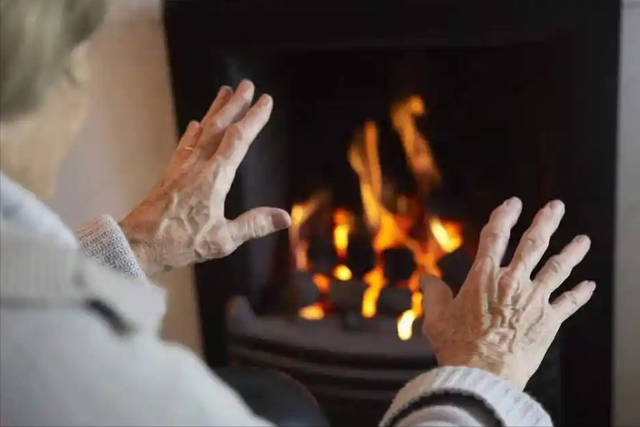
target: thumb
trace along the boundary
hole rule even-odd
[[[268,207],[260,207],[247,211],[229,223],[229,232],[235,244],[239,246],[249,240],[263,237],[275,232],[288,228],[291,224],[291,217],[287,212],[281,209]]]
[[[423,293],[423,302],[424,320],[425,324],[437,319],[453,300],[453,293],[450,287],[438,277],[431,275],[422,275],[419,282]]]

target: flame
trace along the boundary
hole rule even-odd
[[[369,227],[376,230],[380,228],[381,216],[381,208],[380,203],[382,192],[382,177],[379,159],[378,148],[378,133],[376,124],[372,122],[365,123],[362,137],[357,139],[350,144],[347,155],[350,164],[358,176],[365,217]]]
[[[413,174],[416,179],[421,195],[426,195],[433,185],[440,185],[441,179],[440,174],[427,139],[418,130],[414,118],[426,115],[426,109],[423,101],[419,96],[413,95],[406,100],[393,105],[391,109],[391,118],[393,126],[399,135],[404,149],[408,165]]]
[[[324,318],[325,314],[324,309],[320,303],[316,303],[300,309],[299,313],[299,317],[309,320],[319,320]]]
[[[328,200],[329,193],[323,191],[313,195],[305,202],[294,204],[291,211],[291,216],[292,222],[289,231],[289,235],[290,247],[293,252],[293,261],[295,269],[299,271],[309,271],[309,262],[307,254],[308,244],[306,240],[301,237],[301,227],[322,204]],[[299,316],[306,319],[313,320],[317,320],[324,317],[324,309],[319,303],[299,309]],[[324,276],[317,274],[312,277],[313,282],[317,286],[321,293],[327,292],[330,285],[330,280]]]
[[[347,257],[347,251],[349,238],[353,225],[353,215],[349,212],[343,209],[339,209],[334,212],[333,218],[335,225],[333,232],[333,243],[339,257],[343,259]]]
[[[351,279],[352,277],[352,273],[348,267],[344,265],[340,265],[336,266],[332,273],[334,277],[338,279],[343,281],[347,281]]]
[[[328,198],[328,192],[320,192],[311,196],[311,198],[305,202],[294,204],[292,208],[291,215],[292,222],[289,231],[289,236],[290,246],[293,250],[294,266],[298,271],[308,271],[309,265],[307,254],[308,244],[305,240],[301,238],[301,227],[309,218]]]
[[[418,284],[419,273],[424,272],[440,276],[437,262],[442,256],[459,248],[463,243],[460,225],[432,216],[425,220],[425,231],[430,237],[422,242],[408,235],[412,222],[406,214],[409,210],[409,201],[406,196],[393,194],[393,188],[384,183],[379,153],[379,134],[377,124],[372,121],[367,121],[351,142],[347,152],[348,161],[358,177],[364,220],[372,236],[372,245],[377,257],[376,266],[362,278],[368,286],[363,296],[361,310],[363,317],[372,317],[376,315],[378,298],[386,283],[381,255],[384,250],[396,247],[405,247],[412,251],[418,267],[407,285],[412,292],[412,307],[400,315],[397,322],[397,332],[400,339],[407,340],[412,337],[414,321],[422,315],[422,296]],[[391,121],[401,141],[409,169],[416,180],[420,197],[424,198],[441,183],[441,176],[427,138],[419,132],[415,119],[427,113],[423,100],[418,96],[413,95],[402,101],[393,104],[391,108]],[[299,227],[317,208],[317,198],[295,206],[292,215],[292,242],[296,245],[294,250],[297,269],[305,269],[309,267],[306,257],[306,244],[299,236]],[[333,244],[340,259],[346,261],[350,235],[354,227],[354,214],[339,208],[334,213]],[[300,309],[300,316],[309,319],[319,319],[325,316],[323,305],[316,304]],[[352,271],[342,262],[332,272],[333,278],[346,281],[352,279]],[[331,278],[315,274],[314,281],[322,293],[328,292]],[[383,188],[386,201],[389,195],[394,199],[395,214],[383,202]],[[297,218],[304,218],[298,223]]]
[[[319,290],[321,294],[325,294],[329,291],[331,279],[328,277],[324,275],[320,274],[315,274],[311,277],[313,282]]]

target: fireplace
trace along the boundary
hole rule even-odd
[[[459,2],[404,0],[304,3],[281,0],[222,0],[166,3],[165,18],[177,114],[181,130],[191,118],[202,116],[220,84],[237,84],[242,77],[253,79],[259,91],[273,94],[276,106],[270,124],[255,142],[237,176],[225,207],[230,217],[261,204],[289,208],[294,222],[289,232],[246,244],[230,257],[196,267],[206,359],[213,366],[236,364],[285,370],[310,388],[335,425],[377,422],[397,390],[410,378],[437,365],[427,342],[420,335],[421,297],[416,278],[423,272],[440,276],[455,289],[460,286],[469,268],[480,229],[492,208],[511,195],[522,197],[526,209],[513,234],[519,237],[537,209],[552,198],[563,198],[569,213],[548,252],[556,252],[577,233],[588,233],[594,242],[590,255],[566,283],[571,286],[584,276],[600,284],[593,302],[565,327],[527,390],[541,401],[558,424],[609,425],[611,396],[612,282],[618,28],[619,4],[599,1]]]

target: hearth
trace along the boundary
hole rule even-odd
[[[274,117],[251,150],[239,172],[226,205],[231,216],[258,205],[289,207],[294,222],[288,233],[249,243],[227,258],[196,267],[206,358],[212,366],[229,363],[282,369],[308,386],[336,425],[375,424],[398,389],[410,378],[437,365],[427,341],[419,334],[423,300],[416,281],[423,272],[440,276],[455,289],[461,285],[471,264],[479,232],[492,208],[511,195],[520,196],[526,208],[514,234],[519,237],[534,213],[544,202],[560,196],[568,205],[567,221],[551,244],[557,252],[575,233],[588,233],[594,242],[592,252],[567,285],[586,275],[600,284],[595,301],[570,325],[554,345],[528,389],[560,423],[592,425],[609,423],[611,338],[611,287],[617,70],[618,4],[593,1],[479,2],[447,2],[428,0],[326,2],[304,4],[283,0],[222,0],[166,3],[165,15],[177,111],[181,129],[194,117],[202,116],[218,86],[251,77],[258,89],[274,95]],[[593,390],[594,375],[604,386]]]

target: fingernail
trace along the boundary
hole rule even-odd
[[[580,235],[575,238],[575,242],[580,244],[588,242],[590,240],[588,236],[584,235]]]
[[[517,208],[519,211],[522,207],[522,204],[519,198],[517,197],[512,197],[510,198],[504,202],[504,206],[508,208]]]
[[[264,96],[263,94],[259,102],[259,106],[263,107],[267,107],[271,105],[272,101],[272,97],[268,95],[265,94]]]
[[[252,86],[253,85],[251,81],[247,79],[243,79],[240,83],[238,87],[238,91],[243,92],[249,90]]]
[[[548,205],[549,209],[550,209],[555,212],[562,212],[564,209],[564,204],[562,201],[558,200],[552,200]]]
[[[592,293],[594,292],[596,287],[596,283],[592,281],[590,281],[585,284],[586,288]]]
[[[283,211],[278,211],[271,215],[272,224],[275,230],[282,230],[289,227],[291,224],[291,217],[287,212]]]
[[[224,85],[220,87],[218,94],[218,96],[222,95],[226,93],[228,93],[232,91],[232,88],[226,85]]]
[[[190,135],[195,135],[199,130],[200,126],[199,122],[194,120],[189,123],[186,132]]]

